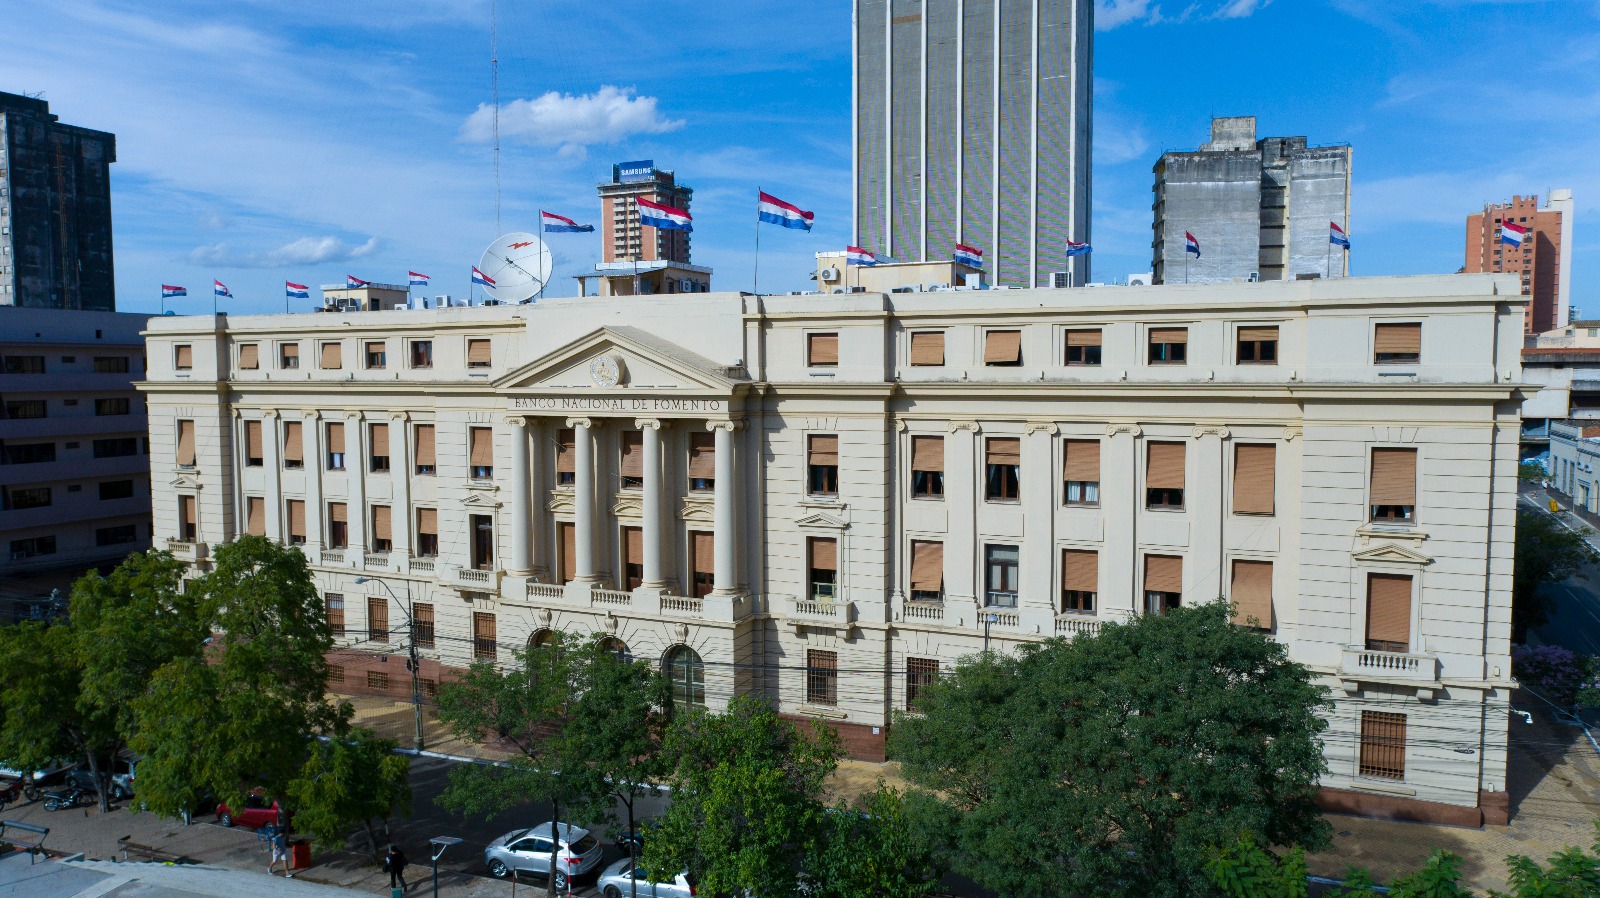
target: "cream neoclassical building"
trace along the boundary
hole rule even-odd
[[[552,300],[529,306],[152,320],[148,392],[157,541],[203,568],[211,547],[252,532],[304,548],[344,643],[335,659],[348,689],[410,695],[401,652],[410,605],[424,656],[424,691],[445,671],[557,633],[606,633],[671,673],[678,700],[716,707],[737,691],[769,695],[787,714],[831,722],[859,757],[881,756],[885,727],[925,680],[976,650],[1094,632],[1104,620],[1226,597],[1318,674],[1338,698],[1326,740],[1332,806],[1468,823],[1505,817],[1509,630],[1523,302],[1513,280],[1484,275],[1186,286],[784,296],[722,295]]]

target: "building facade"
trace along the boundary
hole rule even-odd
[[[1540,207],[1537,196],[1515,196],[1510,203],[1486,205],[1483,211],[1468,216],[1466,230],[1465,271],[1469,273],[1506,272],[1518,275],[1523,294],[1530,297],[1529,310],[1525,323],[1526,333],[1539,334],[1566,327],[1571,318],[1570,297],[1572,230],[1575,217],[1571,189],[1552,190],[1545,206]],[[1520,247],[1504,244],[1502,236],[1504,222],[1512,222],[1528,229]]]
[[[709,292],[712,269],[691,263],[691,231],[643,226],[635,200],[641,198],[688,212],[694,190],[677,182],[674,172],[656,168],[651,160],[613,165],[611,182],[598,185],[601,207],[601,227],[610,229],[602,238],[602,261],[596,266],[601,296]]]
[[[65,586],[90,566],[117,561],[129,553],[150,547],[151,487],[145,403],[133,384],[145,374],[142,331],[149,315],[14,308],[0,308],[0,552],[0,593],[23,599]]]
[[[1153,277],[1158,284],[1288,280],[1306,277],[1344,277],[1348,275],[1348,253],[1330,242],[1330,221],[1349,231],[1351,146],[1308,147],[1306,137],[1257,138],[1255,117],[1213,118],[1211,140],[1196,151],[1165,152],[1154,169]],[[1198,258],[1186,251],[1186,233],[1194,234],[1202,253]]]
[[[409,694],[392,635],[409,613],[423,626],[424,679],[561,634],[606,634],[668,672],[678,701],[717,708],[738,691],[770,696],[787,715],[833,724],[857,757],[880,757],[892,713],[911,704],[919,685],[976,651],[1096,632],[1103,622],[1225,596],[1335,690],[1327,741],[1331,805],[1467,823],[1504,817],[1510,599],[1518,425],[1520,302],[1510,278],[1418,277],[1202,287],[778,296],[722,294],[661,299],[559,299],[530,306],[335,315],[156,319],[148,332],[157,540],[202,568],[212,547],[251,532],[303,547],[343,636],[338,665],[348,687]],[[274,360],[329,358],[337,364],[282,368]]]
[[[0,306],[101,311],[115,311],[110,175],[109,168],[116,158],[114,134],[60,123],[43,100],[0,91]]]
[[[1088,281],[1089,256],[1067,259],[1067,242],[1090,242],[1093,25],[1092,0],[1050,0],[1032,4],[995,0],[858,0],[854,3],[853,70],[855,244],[900,262],[949,260],[957,242],[985,250],[993,283],[1025,287],[1052,286],[1055,273],[1069,273],[1074,284]]]

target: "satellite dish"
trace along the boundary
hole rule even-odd
[[[483,288],[494,299],[507,304],[520,303],[537,295],[547,283],[552,270],[552,256],[547,246],[535,235],[524,232],[514,232],[499,237],[484,251],[478,267],[495,284]]]

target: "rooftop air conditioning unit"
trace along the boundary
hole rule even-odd
[[[862,293],[866,292],[866,288],[863,286],[852,286],[848,288],[847,292],[852,293]]]
[[[680,282],[679,288],[681,292],[694,292],[696,287],[695,282],[687,278],[683,278]]]
[[[1259,282],[1260,280],[1260,275],[1258,271],[1251,271],[1248,277],[1248,281],[1252,283]]]
[[[1073,286],[1072,285],[1070,272],[1051,272],[1051,288],[1065,288]]]
[[[819,278],[823,281],[835,281],[840,279],[840,272],[837,268],[829,267],[822,269],[819,273]]]

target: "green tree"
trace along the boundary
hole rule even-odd
[[[1258,631],[1234,626],[1225,603],[1212,603],[1105,625],[1097,636],[1025,647],[1015,659],[983,657],[960,664],[954,675],[923,690],[917,716],[900,715],[891,734],[890,749],[912,781],[938,793],[961,817],[954,836],[954,869],[1003,894],[1137,894],[1158,898],[1198,894],[1212,887],[1206,869],[1215,841],[1254,831],[1273,844],[1319,848],[1328,841],[1328,828],[1314,805],[1318,780],[1325,768],[1318,737],[1327,725],[1317,712],[1326,702],[1326,689],[1312,684],[1309,670],[1289,660],[1286,648]],[[1002,702],[1000,707],[975,711],[982,702]],[[974,732],[973,725],[1001,727],[998,731]]]
[[[321,848],[342,848],[350,832],[359,826],[366,836],[368,849],[376,862],[381,851],[373,824],[410,811],[409,757],[395,754],[396,741],[377,737],[371,730],[356,727],[346,737],[316,741],[300,774],[288,785],[287,794],[295,810],[295,827],[312,835]]]
[[[1550,476],[1544,466],[1536,461],[1526,460],[1519,463],[1518,468],[1518,482],[1541,484]]]
[[[939,839],[917,824],[918,816],[908,809],[907,800],[917,801],[923,796],[908,796],[879,782],[877,790],[863,798],[859,811],[840,802],[828,813],[821,840],[804,866],[810,881],[809,898],[917,898],[933,893],[944,873],[940,863]]]
[[[1592,560],[1593,552],[1585,537],[1592,532],[1586,529],[1578,532],[1569,529],[1553,516],[1542,511],[1518,508],[1517,519],[1512,620],[1513,642],[1525,642],[1528,629],[1546,623],[1554,600],[1540,590],[1544,584],[1558,582],[1571,576]]]
[[[1206,865],[1207,874],[1225,898],[1306,898],[1308,891],[1304,850],[1293,848],[1283,857],[1276,856],[1258,844],[1250,833],[1241,833],[1235,843],[1218,849]]]
[[[672,765],[671,783],[673,799],[658,831],[644,845],[643,866],[653,874],[669,876],[686,869],[708,894],[793,895],[804,859],[815,855],[827,823],[822,788],[840,758],[839,738],[831,729],[815,724],[808,733],[780,717],[768,703],[754,696],[735,696],[724,713],[694,713],[676,721],[668,733],[664,753]]]

